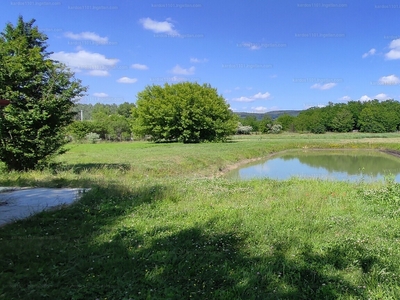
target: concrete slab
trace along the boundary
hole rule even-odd
[[[6,188],[0,187],[0,226],[25,218],[42,211],[47,210],[63,205],[68,205],[79,199],[85,191],[90,189],[68,188],[62,188],[58,189],[54,188]]]

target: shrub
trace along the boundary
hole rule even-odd
[[[86,135],[86,139],[91,143],[93,144],[100,140],[100,138],[99,134],[91,132],[90,133]]]

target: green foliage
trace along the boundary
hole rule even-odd
[[[278,124],[273,124],[275,125],[271,125],[269,129],[268,133],[274,134],[278,134],[282,132],[282,125]]]
[[[282,130],[287,131],[294,131],[294,121],[295,117],[288,114],[282,114],[276,119],[276,123],[282,125]]]
[[[314,133],[324,133],[326,132],[326,128],[324,120],[324,115],[322,109],[317,107],[314,107],[302,112],[301,112],[295,120],[295,127],[296,131],[306,131]]]
[[[392,132],[396,131],[400,120],[399,116],[394,103],[385,101],[385,102],[380,103],[376,100],[365,104],[365,106],[361,112],[358,119],[360,131],[367,132],[372,132],[376,133],[383,132]]]
[[[35,19],[25,23],[20,16],[16,26],[8,23],[0,38],[0,98],[9,100],[10,104],[0,111],[0,159],[5,162],[9,170],[24,170],[33,169],[50,157],[62,151],[62,146],[67,142],[65,138],[65,129],[72,121],[74,115],[72,111],[75,99],[81,97],[86,89],[81,84],[65,66],[48,58],[49,53],[46,52],[46,36],[33,26]]]
[[[238,126],[236,130],[236,134],[251,134],[251,133],[253,130],[254,129],[250,126],[245,126],[240,123],[238,123]]]
[[[294,124],[296,131],[303,132],[323,132],[327,131],[338,132],[349,132],[353,130],[357,130],[374,133],[393,132],[399,129],[400,121],[400,102],[392,100],[380,101],[375,99],[367,102],[355,101],[351,101],[346,104],[342,103],[334,104],[330,102],[328,106],[322,107],[313,107],[301,112],[294,120]]]
[[[99,134],[91,132],[86,135],[86,139],[91,143],[93,144],[100,140],[100,138]]]
[[[137,107],[132,110],[133,114],[133,132],[138,136],[150,135],[152,139],[157,142],[164,142],[179,141],[185,143],[195,143],[207,141],[224,141],[227,137],[235,132],[237,125],[237,120],[229,109],[229,105],[225,101],[223,97],[217,94],[217,90],[206,84],[200,85],[196,83],[185,82],[172,85],[166,84],[163,87],[155,85],[146,87],[142,92],[138,93],[137,100]]]
[[[272,117],[266,114],[265,114],[260,122],[259,126],[259,130],[263,133],[268,133],[270,129],[270,125],[271,127],[273,123]]]
[[[340,109],[333,118],[331,123],[331,127],[333,131],[340,132],[348,132],[353,130],[354,126],[354,122],[352,113],[349,110],[345,109]]]
[[[117,114],[113,114],[109,116],[108,116],[106,120],[104,121],[107,123],[109,139],[122,141],[124,139],[130,138],[131,129],[128,120],[124,115]]]
[[[386,176],[384,183],[381,187],[377,188],[369,189],[361,189],[359,192],[362,196],[366,200],[374,202],[378,204],[389,205],[395,205],[395,208],[398,209],[400,204],[400,184],[395,182],[394,176]]]
[[[94,123],[90,121],[75,121],[69,125],[67,131],[76,140],[81,140],[85,138],[88,133],[92,132],[95,128]]]
[[[326,133],[326,129],[324,125],[320,123],[315,124],[312,128],[311,126],[311,132],[317,134],[321,134]]]
[[[250,115],[249,115],[240,120],[242,125],[244,126],[248,126],[252,128],[253,129],[251,130],[256,132],[260,130],[260,121],[257,120],[256,116]]]
[[[124,102],[118,106],[117,112],[118,114],[123,116],[128,119],[131,118],[132,114],[132,110],[135,106],[135,104],[126,102]]]

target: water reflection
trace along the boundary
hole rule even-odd
[[[306,151],[289,151],[273,157],[264,161],[250,164],[231,172],[227,175],[229,178],[240,179],[262,178],[265,177],[276,179],[288,179],[293,176],[338,180],[358,181],[362,179],[367,181],[378,180],[382,180],[385,175],[394,175],[397,182],[400,182],[400,159],[390,155],[376,151],[356,150],[310,150]]]

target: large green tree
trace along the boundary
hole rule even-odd
[[[8,23],[0,36],[0,98],[9,100],[11,104],[0,110],[0,158],[6,165],[9,170],[26,170],[33,169],[53,155],[62,152],[62,147],[66,142],[64,129],[71,123],[74,115],[72,111],[76,99],[80,98],[86,90],[65,65],[50,59],[50,53],[46,52],[47,46],[46,42],[47,36],[39,31],[38,27],[33,25],[35,20],[27,22],[20,16],[16,25]]]
[[[333,118],[330,124],[331,127],[333,131],[340,132],[348,132],[354,129],[354,122],[352,113],[348,109],[344,108],[341,108],[336,114]]]
[[[201,85],[197,83],[185,82],[176,84],[160,86],[156,85],[146,87],[143,91],[138,93],[137,98],[136,107],[132,109],[133,115],[133,132],[138,136],[150,135],[155,142],[172,141],[180,141],[186,143],[195,143],[207,141],[222,141],[235,132],[237,125],[237,120],[222,96],[218,95],[217,90],[206,84]]]
[[[294,131],[294,123],[295,117],[285,113],[285,114],[280,115],[276,120],[276,123],[281,125],[282,126],[282,130],[287,131]]]

